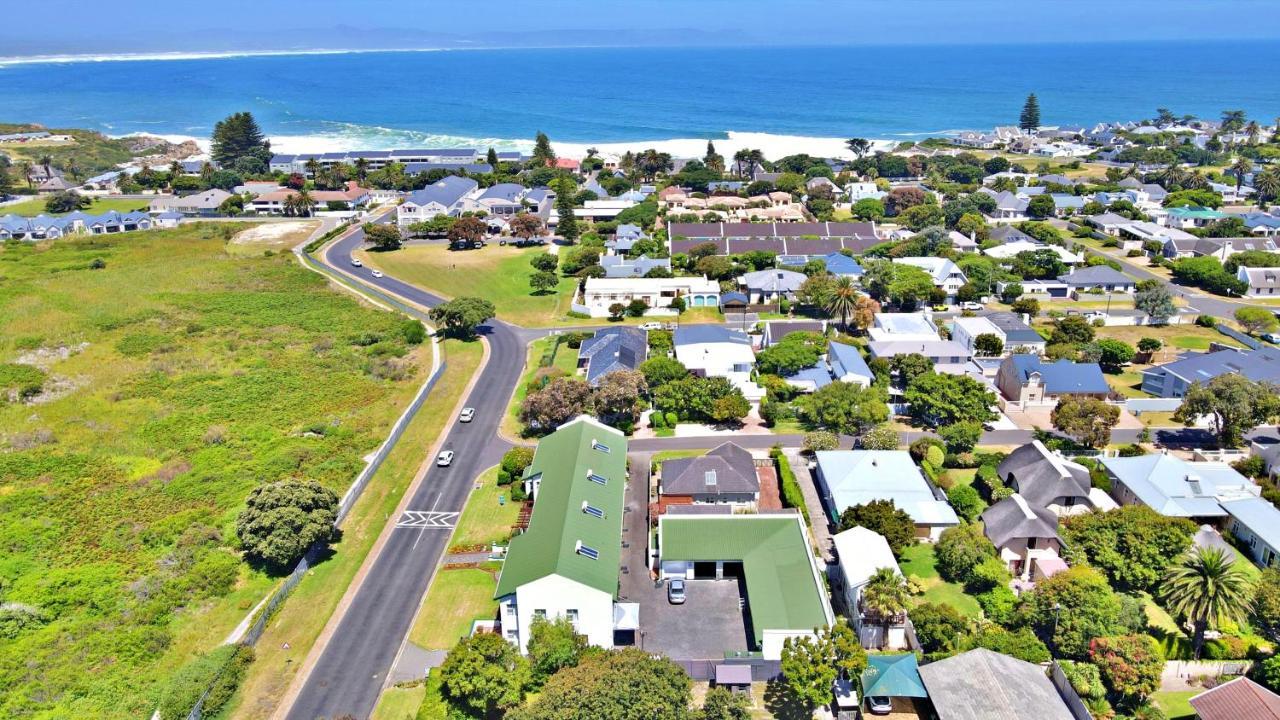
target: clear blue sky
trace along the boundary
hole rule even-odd
[[[784,45],[853,44],[1056,42],[1238,38],[1243,41],[1280,38],[1280,2],[1265,0],[219,0],[41,0],[37,2],[8,1],[0,28],[0,55],[324,48],[446,47],[476,45],[780,44]]]

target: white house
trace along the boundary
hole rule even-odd
[[[910,515],[915,524],[917,539],[935,542],[945,528],[957,526],[960,520],[951,507],[923,476],[906,451],[851,450],[847,451],[820,451],[816,453],[818,484],[834,521],[847,508],[868,503],[875,500],[891,500],[897,508]]]
[[[1246,296],[1255,297],[1266,297],[1275,296],[1277,287],[1280,286],[1280,268],[1262,268],[1239,266],[1236,277],[1247,284]]]
[[[620,432],[584,415],[566,424],[541,440],[523,480],[535,503],[526,531],[512,538],[494,596],[499,602],[499,633],[526,653],[533,620],[567,618],[592,646],[613,648],[615,630],[634,630],[639,609],[630,604],[616,603],[621,553],[625,486],[627,441]]]
[[[763,398],[764,390],[750,379],[755,359],[750,338],[743,332],[720,325],[682,325],[674,332],[673,339],[676,358],[692,373],[706,377],[725,377],[742,390],[748,400],[757,401]]]
[[[440,215],[455,215],[461,212],[465,197],[479,188],[478,183],[473,179],[454,176],[449,176],[408,195],[397,209],[397,224],[403,227],[419,222],[428,221]]]
[[[952,340],[964,346],[972,353],[976,353],[975,342],[977,337],[988,333],[995,336],[1003,343],[1003,355],[1009,354],[1015,349],[1021,349],[1042,352],[1047,344],[1044,338],[1014,313],[1000,312],[984,316],[954,318],[952,326]]]
[[[877,619],[868,618],[862,607],[862,592],[868,581],[882,568],[891,569],[895,575],[902,576],[901,570],[885,537],[860,525],[832,536],[839,571],[834,574],[833,592],[839,594],[843,601],[844,608],[863,646],[869,648],[901,649],[907,647],[905,622],[891,622],[888,626],[888,638],[885,637],[885,623]]]
[[[642,300],[652,309],[670,308],[672,302],[678,298],[683,299],[687,307],[717,307],[719,303],[719,284],[704,277],[647,278],[639,277],[619,277],[587,278],[583,292],[581,307],[593,317],[609,317],[609,307],[618,303],[626,305],[635,300]]]
[[[1084,261],[1083,257],[1060,246],[1022,240],[1016,240],[1000,245],[994,246],[982,251],[986,255],[1001,260],[1011,260],[1019,254],[1025,252],[1034,252],[1044,250],[1049,250],[1054,252],[1065,265],[1078,265]]]
[[[930,316],[924,313],[876,313],[872,325],[867,331],[872,341],[919,341],[924,342],[941,340],[937,328]]]
[[[930,275],[934,285],[945,293],[948,302],[954,302],[956,294],[968,280],[961,269],[950,259],[935,257],[907,257],[897,258],[893,262],[900,264],[913,266],[921,269]]]

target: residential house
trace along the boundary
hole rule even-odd
[[[1277,288],[1280,284],[1280,268],[1261,268],[1240,266],[1237,271],[1237,279],[1247,284],[1245,296],[1256,297],[1275,296]]]
[[[1034,509],[1045,509],[1060,518],[1092,511],[1114,509],[1115,503],[1103,491],[1093,488],[1088,468],[1067,459],[1045,447],[1038,439],[1013,450],[998,466],[997,475],[1005,484],[1016,492]]]
[[[765,660],[780,660],[784,642],[789,638],[814,638],[816,629],[833,625],[834,618],[825,590],[825,585],[810,548],[807,530],[800,513],[756,514],[682,514],[672,511],[658,517],[656,558],[659,578],[711,579],[742,583],[747,590],[743,612],[748,613],[752,648]]]
[[[648,239],[648,235],[643,232],[639,226],[624,223],[617,226],[614,237],[604,244],[611,254],[625,254],[630,252],[635,243],[641,240]]]
[[[977,337],[984,334],[992,334],[1001,340],[1004,348],[1002,355],[1017,352],[1042,353],[1046,345],[1045,339],[1016,314],[1009,312],[995,312],[984,316],[966,317],[957,317],[953,321],[951,338],[963,345],[972,353],[976,354],[974,343]]]
[[[923,270],[930,275],[935,287],[943,291],[946,296],[946,302],[950,303],[955,302],[956,295],[959,290],[968,280],[961,269],[950,259],[935,257],[906,257],[893,259],[894,263],[916,267]]]
[[[1024,295],[1035,298],[1048,299],[1065,299],[1071,295],[1071,287],[1064,283],[1057,280],[1033,279],[1031,280],[997,281],[996,286],[997,294],[1003,293],[1006,287],[1012,284],[1016,284],[1022,288]]]
[[[1067,567],[1061,557],[1063,543],[1057,532],[1058,517],[1047,509],[1032,506],[1020,495],[1015,493],[985,509],[981,515],[984,534],[996,548],[1000,559],[1014,576],[1024,581],[1036,581],[1046,578]]]
[[[717,247],[717,255],[731,255],[757,250],[774,252],[780,255],[800,254],[807,255],[823,255],[847,249],[855,253],[860,253],[881,242],[873,222],[802,222],[676,223],[668,223],[671,254],[686,253],[699,244],[710,243]]]
[[[1188,353],[1174,362],[1152,367],[1143,371],[1142,391],[1158,397],[1172,398],[1183,397],[1191,383],[1205,384],[1219,375],[1227,373],[1237,373],[1251,380],[1280,383],[1280,348],[1265,346],[1256,350],[1240,350],[1233,348],[1224,348],[1202,353]]]
[[[1259,497],[1262,489],[1225,463],[1190,462],[1164,452],[1136,457],[1101,458],[1101,462],[1112,481],[1111,495],[1122,505],[1143,504],[1166,516],[1191,518],[1199,523],[1219,525],[1228,514],[1222,503],[1226,501]]]
[[[972,231],[967,235],[955,230],[950,230],[947,235],[952,247],[959,252],[977,252],[979,248],[979,244],[976,239],[976,235]]]
[[[566,618],[592,646],[613,648],[621,555],[625,487],[627,472],[627,440],[621,432],[585,416],[567,423],[540,441],[523,480],[534,502],[527,530],[511,539],[494,596],[499,602],[499,624],[502,635],[526,653],[534,618]]]
[[[1199,720],[1280,720],[1280,696],[1246,677],[1239,677],[1200,693],[1190,698],[1189,703],[1195,711],[1195,717]]]
[[[623,370],[636,371],[647,357],[648,347],[646,331],[628,327],[612,327],[597,330],[593,336],[584,340],[578,350],[578,368],[584,368],[587,381],[592,387],[596,387],[605,376],[613,372]]]
[[[116,211],[108,211],[99,215],[76,212],[61,216],[39,215],[35,217],[25,217],[12,214],[0,216],[0,240],[12,240],[35,241],[60,238],[76,234],[104,235],[151,229],[156,226],[151,216],[141,211],[123,213]]]
[[[1072,720],[1076,718],[1063,696],[1041,666],[983,648],[978,648],[921,666],[919,672],[938,720]],[[1078,704],[1078,698],[1068,685],[1065,689]]]
[[[1054,212],[1056,216],[1061,217],[1077,214],[1082,210],[1089,198],[1070,194],[1052,193],[1050,195],[1054,202]]]
[[[696,375],[708,377],[725,377],[742,390],[748,400],[757,401],[764,397],[764,391],[750,379],[755,360],[750,338],[744,332],[721,325],[682,325],[672,334],[676,358],[691,372]]]
[[[1006,190],[995,194],[996,206],[988,215],[995,220],[1009,222],[1026,220],[1029,201],[1026,196],[1020,197]]]
[[[456,216],[462,212],[464,198],[478,188],[478,183],[474,179],[455,176],[448,176],[428,186],[409,194],[397,208],[397,223],[402,228],[412,224],[430,220],[441,215]]]
[[[791,334],[798,332],[815,333],[821,335],[826,333],[826,321],[816,320],[792,320],[788,321],[774,320],[765,322],[760,347],[765,348],[775,345]]]
[[[1231,500],[1223,500],[1220,504],[1229,516],[1227,527],[1235,537],[1239,547],[1245,548],[1256,563],[1262,567],[1273,567],[1280,558],[1280,511],[1269,500],[1259,497],[1248,497]]]
[[[1075,294],[1086,293],[1134,293],[1136,289],[1136,281],[1123,273],[1107,265],[1096,265],[1078,269],[1065,275],[1060,275],[1057,279],[1068,286]]]
[[[944,529],[959,525],[959,520],[943,494],[927,481],[905,451],[850,450],[846,451],[821,451],[816,454],[818,486],[833,521],[847,508],[868,503],[875,500],[888,500],[911,516],[915,525],[917,538],[931,542],[936,541]]]
[[[659,493],[663,509],[671,505],[720,505],[753,510],[757,508],[760,495],[760,481],[757,475],[755,459],[750,452],[731,442],[726,442],[703,455],[663,461],[660,465]]]
[[[791,385],[804,392],[813,392],[835,381],[844,382],[869,387],[875,380],[874,374],[866,363],[857,347],[837,342],[831,342],[825,357],[820,358],[814,366],[806,368],[784,378]]]
[[[1016,227],[1012,225],[998,225],[990,230],[989,234],[989,238],[997,243],[1002,244],[1013,242],[1022,242],[1033,243],[1038,242],[1035,238],[1020,230]]]
[[[177,228],[184,216],[180,213],[174,212],[162,212],[152,216],[152,222],[154,227],[159,228]]]
[[[1011,260],[1023,252],[1053,251],[1063,263],[1070,266],[1078,265],[1084,262],[1083,256],[1072,252],[1061,246],[1042,243],[1034,240],[1011,240],[1003,244],[990,247],[982,251],[984,255],[1005,261]]]
[[[899,340],[873,341],[868,344],[868,349],[872,358],[881,358],[889,360],[898,355],[907,354],[920,354],[934,364],[935,372],[952,374],[964,374],[969,371],[973,353],[962,344],[952,340],[942,340]]]
[[[1105,234],[1115,237],[1120,235],[1122,228],[1134,223],[1135,221],[1112,212],[1108,212],[1097,215],[1088,216],[1084,219],[1086,223],[1096,228]]]
[[[859,263],[850,256],[836,252],[821,257],[828,272],[838,277],[849,277],[856,280],[861,278],[865,272]]]
[[[738,283],[745,291],[752,303],[759,304],[775,303],[785,299],[794,301],[797,291],[808,277],[802,273],[777,268],[747,273],[738,279]]]
[[[670,272],[671,268],[671,260],[667,258],[649,258],[646,254],[634,259],[621,255],[605,255],[600,258],[599,264],[604,268],[606,278],[644,278],[651,270],[658,269]]]
[[[852,204],[864,199],[883,199],[888,193],[879,189],[875,182],[852,182],[845,185],[844,192],[847,197],[848,202]]]
[[[232,197],[231,193],[215,188],[206,191],[184,196],[157,197],[150,202],[149,209],[150,213],[171,212],[176,212],[188,217],[210,217],[222,214],[220,208],[225,201]]]
[[[892,619],[886,626],[883,619],[866,614],[862,601],[862,593],[868,581],[881,569],[890,569],[895,575],[903,576],[886,539],[872,530],[856,526],[832,536],[837,563],[831,575],[834,594],[841,598],[844,610],[864,647],[873,648],[903,649],[907,647],[905,617]]]
[[[1123,225],[1118,228],[1119,236],[1122,240],[1131,240],[1142,244],[1153,241],[1165,244],[1172,240],[1181,242],[1194,241],[1196,237],[1180,229],[1172,228],[1146,221],[1140,221]]]
[[[832,197],[838,196],[842,189],[830,179],[824,176],[817,176],[807,180],[806,185],[806,189],[808,193],[821,192],[824,190],[829,191]]]
[[[1165,215],[1165,223],[1171,227],[1183,229],[1198,227],[1203,227],[1211,223],[1226,217],[1225,213],[1213,209],[1195,206],[1181,206],[1168,208]]]
[[[334,211],[354,210],[367,205],[370,197],[368,189],[362,187],[355,181],[349,181],[344,190],[311,190],[309,196],[315,204],[314,211],[336,210]],[[288,199],[300,193],[293,189],[281,189],[257,195],[250,202],[250,207],[259,214],[284,214]]]
[[[928,313],[884,313],[874,314],[872,326],[868,330],[868,334],[872,341],[937,341],[941,339],[937,327]]]
[[[1238,216],[1244,223],[1247,231],[1254,235],[1264,236],[1272,238],[1280,237],[1280,217],[1275,215],[1261,212],[1248,212]]]
[[[1106,399],[1112,393],[1098,363],[1076,363],[1064,359],[1054,362],[1043,361],[1037,354],[1014,354],[1003,360],[997,373],[996,384],[1006,404],[1020,409],[1053,406],[1062,398],[1068,396],[1080,396]]]
[[[621,278],[587,278],[583,293],[582,311],[589,313],[593,317],[606,317],[610,315],[610,306],[620,303],[626,305],[635,300],[642,300],[652,309],[669,308],[676,298],[682,298],[688,307],[716,307],[719,302],[719,284],[703,277],[649,278],[625,277]]]

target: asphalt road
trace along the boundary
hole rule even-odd
[[[290,720],[311,720],[349,715],[365,719],[371,714],[385,680],[423,598],[433,572],[447,548],[452,529],[466,501],[473,480],[483,470],[498,463],[508,446],[497,434],[498,422],[506,410],[511,391],[524,370],[527,332],[494,320],[479,330],[490,344],[490,359],[466,403],[476,409],[476,419],[469,424],[453,423],[442,448],[456,452],[452,467],[432,467],[406,507],[409,512],[397,520],[397,527],[382,549],[287,715]],[[442,299],[391,277],[373,278],[368,269],[351,267],[351,253],[364,243],[363,232],[359,231],[335,244],[325,253],[329,266],[396,296],[431,308]]]

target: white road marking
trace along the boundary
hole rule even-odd
[[[416,511],[405,511],[405,516],[397,523],[397,527],[419,527],[419,532],[411,548],[415,550],[427,528],[444,529],[452,529],[456,523],[459,512],[437,512],[436,509],[442,496],[438,496],[432,505],[431,510],[426,512]],[[415,515],[422,519],[413,524],[404,524],[410,515]]]

